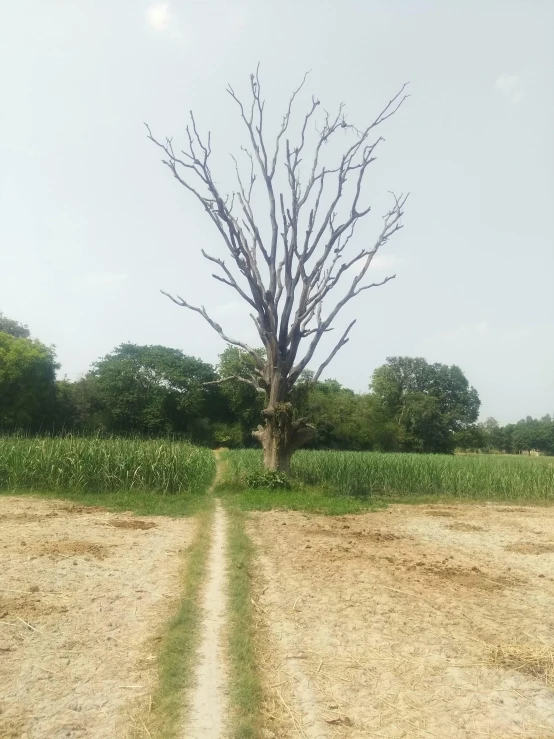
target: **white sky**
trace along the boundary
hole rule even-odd
[[[388,190],[411,191],[403,232],[388,245],[372,276],[377,279],[393,270],[397,280],[366,293],[342,315],[339,328],[355,315],[360,317],[349,342],[326,372],[356,390],[366,390],[373,369],[391,355],[425,356],[429,361],[459,364],[482,396],[482,418],[492,414],[502,423],[554,411],[554,2],[547,0],[279,0],[146,3],[135,0],[21,0],[3,4],[0,14],[0,272],[0,311],[29,325],[35,336],[56,346],[63,373],[74,379],[85,372],[93,361],[123,342],[166,344],[214,363],[225,346],[199,316],[175,307],[157,289],[177,290],[193,303],[204,303],[232,334],[252,339],[252,331],[232,293],[214,283],[199,248],[218,253],[219,241],[205,214],[160,164],[158,151],[146,140],[142,122],[148,121],[156,133],[182,139],[187,112],[193,107],[202,126],[211,128],[218,157],[239,149],[243,136],[225,84],[245,92],[250,72],[260,60],[269,113],[277,124],[288,94],[308,68],[312,70],[306,90],[317,95],[327,109],[346,101],[351,121],[359,125],[371,119],[402,83],[409,80],[412,98],[384,130],[386,140],[368,189],[379,205]],[[381,222],[376,216],[360,235],[374,235]]]

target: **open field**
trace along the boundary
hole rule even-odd
[[[389,498],[428,496],[458,497],[468,499],[554,501],[554,457],[518,457],[499,455],[478,455],[468,456],[401,454],[364,452],[301,451],[292,456],[291,474],[302,484],[326,487],[332,492],[360,497]],[[256,450],[231,450],[226,453],[230,483],[239,484],[250,473],[262,469],[262,454]]]
[[[97,508],[85,508],[65,502],[5,496],[0,502],[0,738],[56,739],[64,737],[90,737],[110,739],[131,736],[138,711],[146,709],[156,681],[155,636],[172,613],[179,591],[179,577],[184,551],[190,541],[195,524],[188,519],[138,518]]]
[[[84,463],[91,451],[77,439],[73,464],[82,471],[81,488],[63,486],[74,480],[69,462],[58,476],[59,491],[48,490],[39,477],[51,468],[35,460],[64,452],[62,446],[25,442],[32,475],[14,455],[7,467],[39,488],[41,494],[1,495],[0,502],[0,739],[183,739],[303,739],[433,737],[553,739],[554,735],[554,511],[551,481],[552,460],[459,458],[305,452],[295,463],[295,474],[304,481],[279,490],[244,488],[239,481],[260,462],[256,452],[210,452],[179,444],[158,452],[158,470],[135,469],[141,485],[120,488],[124,475],[107,491],[94,489],[104,473],[128,453],[147,464],[155,447],[148,442],[91,447],[105,460],[102,474]],[[172,480],[173,492],[141,488],[147,479]],[[369,479],[374,492],[377,479],[386,480],[388,494],[365,494],[360,485]],[[478,488],[472,497],[464,486],[473,478]],[[162,461],[170,459],[174,475],[168,476]],[[353,486],[348,495],[342,482],[350,476]],[[395,498],[420,504],[390,504]],[[544,504],[523,506],[517,499]],[[129,510],[148,512],[135,518]],[[184,520],[169,516],[195,514]],[[180,464],[189,476],[181,479]]]
[[[465,737],[554,737],[554,509],[475,504],[452,506],[394,506],[386,511],[355,516],[327,517],[288,512],[252,513],[249,530],[260,553],[256,598],[259,621],[269,627],[270,637],[262,647],[271,670],[266,676],[268,726],[282,739],[299,736],[322,739],[329,737]]]

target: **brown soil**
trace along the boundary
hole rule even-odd
[[[64,502],[30,498],[0,497],[0,735],[1,739],[130,738],[155,684],[152,638],[172,611],[179,592],[179,570],[183,563],[179,554],[189,543],[192,532],[189,520],[164,518],[155,523],[147,519],[106,512],[101,508],[74,506]]]
[[[100,512],[105,512],[108,510],[99,506],[82,506],[82,505],[64,502],[65,503],[59,503],[57,510],[61,512],[75,514],[79,515],[84,514],[94,514],[96,515]]]
[[[508,737],[545,738],[554,735],[554,694],[538,669],[531,675],[523,663],[508,660],[504,655],[549,653],[554,642],[554,556],[544,549],[554,538],[554,509],[518,508],[484,505],[443,507],[394,506],[386,511],[355,516],[325,517],[288,512],[253,513],[249,529],[260,550],[260,570],[255,584],[257,613],[268,636],[261,652],[267,654],[268,728],[281,738],[374,737],[431,737],[504,739]],[[542,544],[543,556],[530,558],[509,549],[523,540]]]
[[[86,541],[60,540],[61,541],[41,542],[35,543],[31,549],[39,556],[48,556],[56,558],[61,558],[75,556],[89,556],[98,559],[104,559],[108,554],[108,549],[105,545]]]
[[[109,525],[117,528],[130,529],[135,529],[147,530],[156,527],[156,523],[152,521],[143,520],[135,518],[129,518],[127,519],[110,519],[108,526]]]
[[[448,527],[450,530],[471,532],[472,531],[482,531],[484,530],[482,526],[467,523],[463,522],[460,522],[449,525]]]
[[[522,542],[511,544],[505,547],[506,551],[524,554],[545,554],[554,553],[554,544],[550,543]]]

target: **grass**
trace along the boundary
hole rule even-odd
[[[152,698],[151,711],[143,723],[146,729],[143,735],[159,739],[175,739],[182,734],[182,722],[185,711],[189,708],[187,703],[193,681],[197,649],[203,620],[200,604],[200,592],[206,576],[208,554],[211,540],[210,533],[213,506],[199,514],[196,534],[186,554],[185,565],[181,582],[182,595],[176,614],[165,626],[157,645],[158,684]]]
[[[170,516],[174,517],[187,516],[192,516],[204,510],[208,504],[208,497],[200,494],[188,495],[183,493],[177,494],[153,494],[142,491],[136,492],[88,493],[82,493],[78,491],[64,490],[55,491],[41,490],[0,490],[0,501],[2,496],[17,495],[40,496],[41,498],[56,499],[62,498],[86,506],[95,506],[115,511],[129,511],[137,515],[146,516]]]
[[[227,509],[229,521],[229,640],[231,716],[231,739],[256,739],[260,736],[261,726],[261,709],[263,694],[255,646],[256,640],[251,595],[252,562],[255,550],[244,528],[244,514],[237,508],[228,504]]]
[[[300,491],[265,492],[265,498],[283,502],[284,506],[300,507],[303,495],[307,497],[307,506],[321,505],[339,510],[341,505],[334,499],[343,497],[350,500],[347,507],[366,507],[371,502],[413,501],[441,497],[448,499],[522,501],[539,503],[554,502],[554,466],[549,458],[507,457],[500,455],[461,456],[319,451],[301,451],[293,456],[291,470],[293,478],[300,485]],[[262,468],[262,455],[256,450],[231,450],[226,453],[227,469],[226,484],[236,491],[246,476]],[[245,491],[244,507],[258,507],[263,504],[261,491]],[[307,493],[309,486],[314,487],[314,492]]]
[[[218,487],[219,492],[228,500],[231,505],[244,511],[268,511],[277,509],[309,512],[326,515],[340,515],[364,512],[384,507],[387,503],[381,500],[342,495],[338,495],[327,488],[321,487],[300,485],[287,490],[271,490],[259,488],[249,488],[243,487],[239,484],[226,484],[225,479]]]
[[[79,494],[133,493],[192,494],[205,491],[215,474],[215,458],[210,450],[179,441],[71,436],[53,437],[0,436],[0,490]]]

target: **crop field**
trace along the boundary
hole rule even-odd
[[[356,452],[301,451],[293,456],[291,470],[293,477],[303,484],[319,486],[344,495],[392,498],[408,496],[448,496],[472,499],[545,501],[554,500],[554,458],[546,457],[535,458],[494,455],[455,456]],[[262,455],[256,450],[231,450],[227,454],[230,481],[240,485],[251,473],[262,469]]]
[[[210,450],[185,443],[172,441],[70,436],[59,438],[41,438],[0,436],[0,490],[68,491],[88,493],[136,492],[163,493],[192,493],[204,490],[215,475],[215,460]]]

